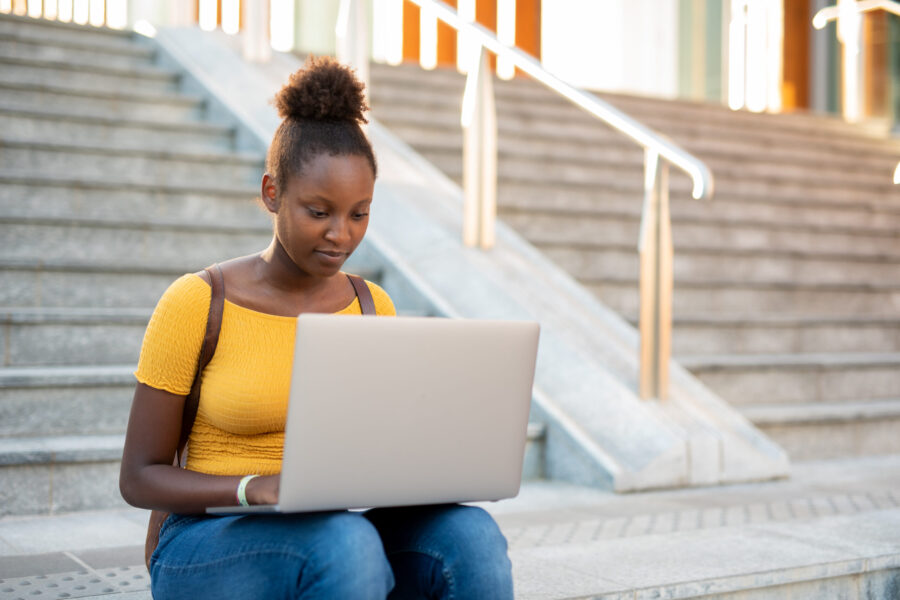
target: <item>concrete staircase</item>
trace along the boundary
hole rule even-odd
[[[158,297],[174,278],[226,257],[257,251],[270,240],[270,222],[253,201],[263,166],[263,150],[239,146],[234,126],[208,120],[205,99],[182,91],[179,73],[156,66],[155,50],[149,40],[127,33],[0,15],[0,260],[0,347],[3,351],[0,384],[0,514],[66,511],[122,504],[117,488],[118,462],[134,384],[133,375],[144,328]]]
[[[900,452],[900,235],[900,188],[891,185],[891,174],[900,152],[900,142],[872,137],[838,120],[807,115],[758,115],[688,102],[608,95],[606,99],[708,162],[717,180],[713,203],[691,200],[687,177],[672,173],[672,209],[675,250],[674,351],[676,359],[782,445],[794,460]],[[539,85],[523,80],[496,83],[499,126],[499,197],[501,217],[623,316],[635,323],[638,309],[636,248],[642,200],[642,150]],[[374,116],[454,179],[461,181],[461,133],[458,120],[464,78],[453,71],[426,72],[414,66],[373,65],[372,103]]]

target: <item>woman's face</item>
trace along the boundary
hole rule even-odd
[[[277,189],[274,178],[267,174],[263,177],[262,196],[268,210],[274,214],[275,235],[287,255],[300,270],[312,276],[326,277],[335,274],[363,239],[367,229],[369,212],[374,186],[374,175],[367,160],[360,156],[330,156],[322,153],[305,165],[302,176],[287,176],[284,189]]]

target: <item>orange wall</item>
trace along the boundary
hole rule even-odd
[[[516,11],[516,45],[534,56],[540,57],[540,0],[517,0]],[[404,0],[403,12],[403,59],[409,61],[418,61],[420,40],[420,8],[408,0]],[[438,49],[437,56],[439,65],[456,66],[457,43],[456,32],[449,26],[439,21],[438,28]],[[496,31],[497,0],[476,0],[476,21],[492,31]],[[457,0],[444,0],[448,4],[456,8]],[[495,67],[495,56],[491,55],[491,66]]]

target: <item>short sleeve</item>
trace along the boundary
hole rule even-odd
[[[396,310],[390,297],[385,290],[376,284],[368,281],[365,281],[372,294],[377,316],[396,316]]]
[[[138,381],[151,387],[179,395],[187,395],[193,382],[200,350],[205,332],[211,294],[210,286],[197,275],[187,274],[173,282],[160,299],[146,329],[138,365],[135,375]]]

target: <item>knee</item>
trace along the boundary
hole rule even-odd
[[[464,597],[478,590],[491,590],[492,598],[512,598],[512,582],[511,565],[507,552],[507,542],[494,519],[481,508],[469,506],[454,506],[447,509],[438,519],[433,538],[440,548],[444,566],[459,596]]]
[[[393,575],[377,530],[361,515],[354,513],[337,513],[323,516],[322,526],[317,533],[314,543],[309,548],[308,569],[301,578],[301,588],[307,587],[311,597],[339,597],[368,598],[385,597],[393,585]]]

